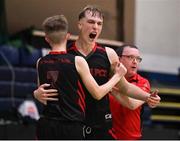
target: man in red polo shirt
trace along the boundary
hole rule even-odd
[[[142,106],[144,103],[144,101],[139,100],[128,97],[122,94],[116,94],[119,92],[114,89],[113,93],[112,93],[117,99],[111,96],[110,99],[110,104],[112,115],[113,123],[113,127],[110,131],[113,136],[113,132],[115,134],[117,139],[124,140],[131,140],[140,139],[142,135],[141,132],[141,120]],[[124,64],[124,65],[127,69],[127,74],[126,72],[125,78],[131,83],[139,87],[143,90],[149,93],[150,91],[150,86],[149,81],[138,74],[137,72],[139,65],[139,64],[142,60],[138,49],[136,46],[127,44],[120,47],[116,50],[117,55],[118,54],[120,62]],[[154,105],[148,105],[152,108],[153,108],[158,105],[156,104]],[[153,94],[157,94],[156,90]],[[119,101],[116,100],[118,99]]]

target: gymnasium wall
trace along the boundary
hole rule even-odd
[[[17,32],[30,26],[34,26],[37,28],[41,28],[41,24],[44,19],[48,16],[51,16],[55,14],[64,14],[68,18],[70,25],[70,32],[75,35],[78,34],[77,27],[78,16],[79,12],[82,8],[88,4],[94,4],[100,6],[105,14],[104,24],[103,31],[101,37],[102,38],[106,38],[116,40],[117,38],[117,32],[116,32],[118,27],[116,19],[117,19],[116,0],[112,0],[109,2],[105,2],[105,0],[87,0],[89,1],[83,0],[24,0],[6,0],[6,10],[7,20],[8,30],[10,34]]]
[[[165,73],[178,74],[178,70],[180,67],[180,11],[180,1],[178,0],[136,0],[135,6],[134,39],[134,43],[138,45],[139,46],[142,53],[143,59],[141,66],[141,69],[148,71]]]

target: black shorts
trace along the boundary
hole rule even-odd
[[[82,122],[62,121],[53,119],[49,119],[44,117],[41,117],[38,122],[37,125],[36,131],[36,135],[38,140],[50,140],[63,139],[61,140],[69,139],[67,140],[75,139],[80,140],[84,139],[84,135],[83,130],[84,124],[80,123]]]
[[[110,134],[108,129],[105,130],[104,128],[94,128],[87,126],[84,128],[85,135],[85,139],[88,140],[116,140],[110,135],[112,134]]]

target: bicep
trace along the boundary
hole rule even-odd
[[[98,87],[99,86],[91,74],[90,71],[89,67],[87,63],[84,59],[80,58],[79,60],[77,57],[76,66],[77,70],[84,84],[88,90],[91,94],[95,93],[95,91]]]
[[[118,61],[119,62],[118,56],[114,50],[112,48],[106,47],[106,51],[109,61],[111,65],[111,72],[113,72],[114,68],[114,63],[115,65]]]

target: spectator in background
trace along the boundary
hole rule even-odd
[[[116,136],[118,140],[133,140],[140,139],[142,135],[141,132],[142,128],[142,121],[141,116],[143,108],[144,101],[139,100],[128,97],[122,93],[118,92],[119,91],[115,88],[112,92],[112,94],[117,98],[115,99],[114,97],[110,96],[110,105],[112,114],[113,124],[112,132],[115,133]],[[118,48],[117,47],[116,53],[118,54],[120,62],[123,63],[127,70],[125,77],[127,81],[137,86],[143,90],[149,93],[150,91],[150,85],[149,81],[141,76],[137,73],[139,66],[139,64],[142,60],[140,53],[138,49],[135,45],[125,44],[124,45]],[[149,105],[151,108],[156,107],[153,105]],[[157,90],[152,94],[157,94]]]

